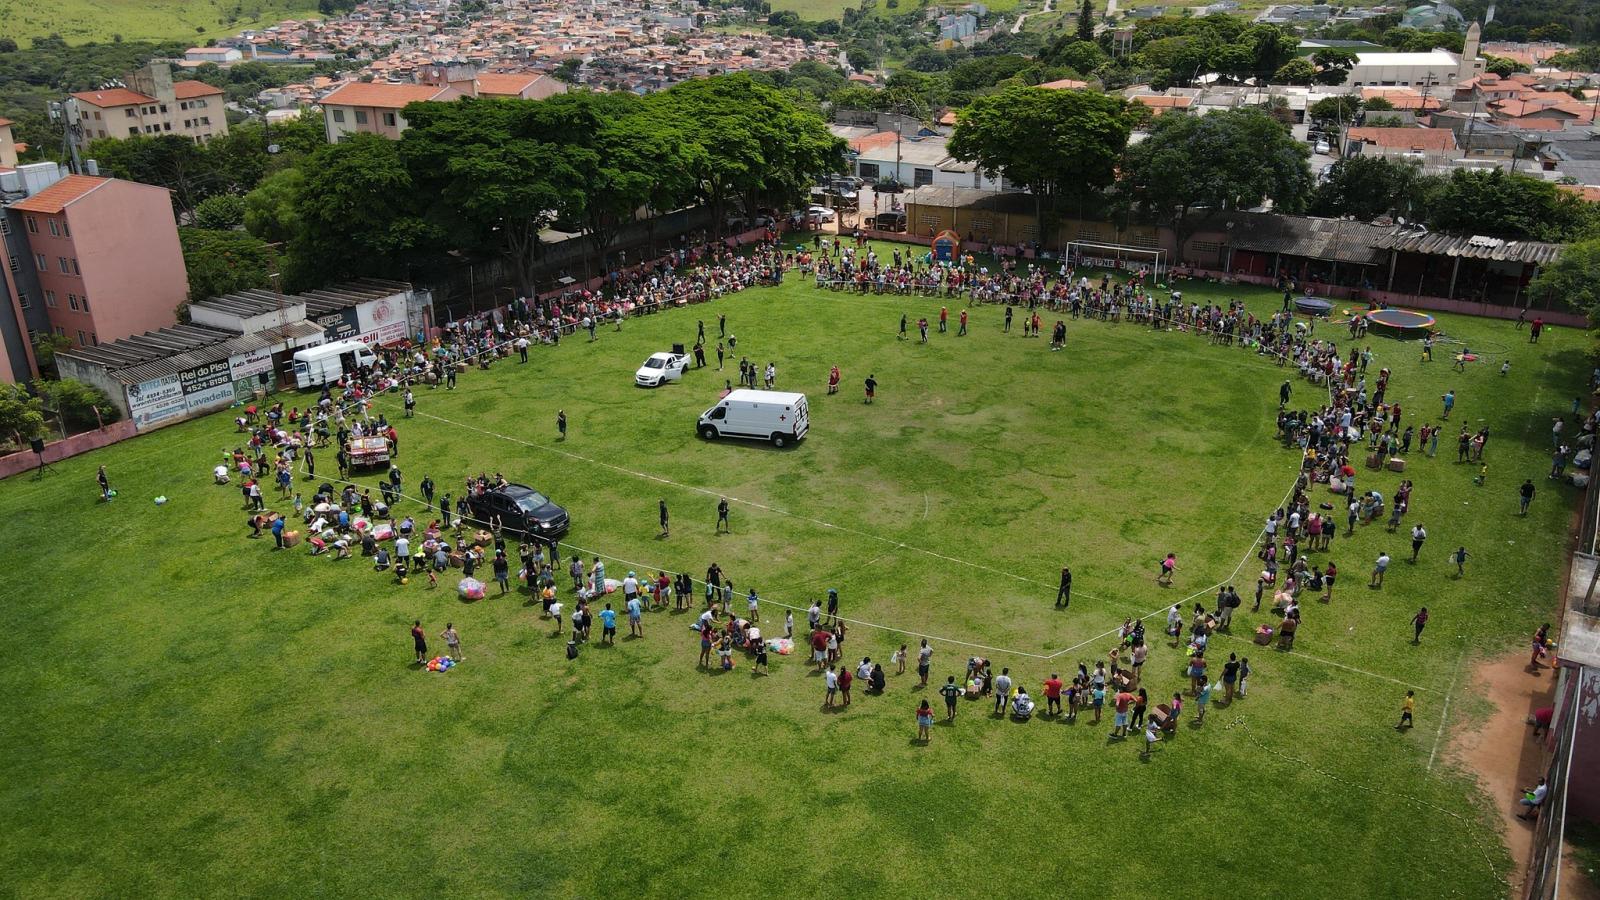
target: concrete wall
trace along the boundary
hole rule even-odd
[[[47,465],[133,437],[137,433],[131,422],[125,420],[114,423],[96,431],[86,432],[46,444],[43,458]],[[30,449],[0,457],[0,479],[37,469],[39,458]]]

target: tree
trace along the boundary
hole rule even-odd
[[[1362,103],[1356,97],[1349,95],[1334,95],[1322,99],[1310,105],[1308,115],[1312,121],[1331,123],[1347,123],[1353,120]]]
[[[251,235],[235,231],[222,231],[191,227],[179,229],[179,235],[189,282],[189,300],[200,300],[242,290],[267,287],[271,281],[273,258],[271,251],[263,241]]]
[[[1082,0],[1079,9],[1077,19],[1076,34],[1080,42],[1093,42],[1095,34],[1094,11],[1093,0]]]
[[[25,444],[30,439],[42,435],[45,423],[41,399],[31,395],[20,385],[0,382],[0,435],[5,435],[19,445]]]
[[[1391,111],[1395,109],[1394,104],[1386,98],[1381,96],[1376,96],[1360,101],[1360,107],[1368,112],[1381,111]]]
[[[1188,236],[1207,219],[1220,212],[1255,208],[1270,200],[1277,211],[1289,213],[1301,211],[1310,196],[1312,181],[1307,161],[1309,154],[1303,143],[1294,139],[1287,128],[1260,109],[1238,109],[1207,114],[1201,117],[1166,115],[1156,118],[1145,141],[1129,147],[1123,167],[1123,186],[1131,202],[1175,230],[1180,261]],[[1190,214],[1203,210],[1203,215],[1192,219]]]
[[[569,97],[568,106],[585,101],[589,94],[572,94],[545,101],[502,99],[467,99],[451,103],[412,104],[405,110],[410,127],[401,142],[401,153],[419,188],[433,199],[425,216],[446,232],[469,237],[476,244],[499,252],[515,275],[517,286],[525,295],[534,293],[534,273],[542,251],[541,233],[561,214],[579,221],[584,211],[583,172],[602,163],[594,153],[558,143],[563,135],[549,131],[567,129],[577,113],[545,115],[544,105]]]
[[[1359,220],[1368,221],[1388,213],[1410,214],[1408,207],[1417,200],[1421,168],[1420,163],[1377,156],[1358,155],[1342,158],[1334,163],[1326,178],[1316,189],[1310,209],[1316,215],[1335,217],[1349,215]]]
[[[1529,295],[1553,302],[1559,301],[1574,310],[1587,314],[1591,323],[1600,324],[1600,281],[1594,274],[1600,271],[1600,238],[1567,245],[1558,259],[1542,267],[1529,285]]]
[[[282,170],[267,177],[257,187],[244,197],[243,226],[253,235],[267,242],[284,244],[291,240],[298,230],[296,207],[305,182],[304,170],[297,167]]]
[[[583,64],[581,59],[571,58],[562,61],[553,72],[553,76],[559,80],[571,84],[576,84]]]
[[[1324,48],[1312,54],[1312,61],[1317,70],[1315,81],[1320,84],[1329,85],[1340,85],[1345,83],[1358,60],[1357,54],[1353,51],[1341,48]]]
[[[1042,197],[1075,191],[1098,191],[1112,184],[1131,129],[1127,105],[1122,99],[1096,92],[1043,90],[1035,87],[1014,86],[980,98],[962,112],[947,147],[955,158],[976,162],[983,171],[1002,173],[1009,182],[1027,185],[1036,196],[1036,211],[1042,211]]]
[[[293,279],[286,274],[286,289],[294,290],[358,275],[406,276],[426,249],[443,235],[421,215],[425,201],[400,155],[399,143],[376,135],[362,133],[320,148],[304,163],[305,178],[293,211],[298,228],[289,250],[296,264]]]
[[[1049,64],[1068,67],[1081,75],[1090,75],[1110,60],[1105,52],[1095,42],[1078,40],[1074,38],[1051,46],[1042,57]]]
[[[1318,73],[1316,67],[1309,61],[1303,58],[1296,58],[1286,63],[1277,70],[1272,79],[1275,82],[1294,85],[1306,85],[1311,83]]]
[[[197,228],[212,230],[230,230],[238,228],[243,222],[246,208],[245,199],[233,193],[210,197],[196,205],[194,216],[194,223]]]
[[[188,138],[175,135],[99,139],[90,144],[84,157],[97,159],[104,172],[117,177],[163,187],[171,191],[175,210],[183,218],[190,216],[198,203],[215,191],[215,172],[201,147]]]
[[[1595,205],[1549,182],[1500,170],[1458,170],[1452,172],[1429,198],[1427,223],[1436,230],[1464,234],[1478,234],[1518,240],[1527,239],[1556,242],[1577,239],[1600,223],[1600,216]]]
[[[41,398],[43,407],[56,415],[68,432],[76,432],[114,422],[120,418],[120,412],[102,389],[73,379],[56,380],[36,380],[32,383],[35,394]]]
[[[70,339],[62,335],[41,331],[33,337],[32,344],[35,360],[42,371],[53,371],[56,352],[68,349],[71,345]]]

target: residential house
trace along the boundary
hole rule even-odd
[[[47,185],[8,205],[5,220],[9,229],[24,235],[26,258],[7,263],[30,268],[40,294],[19,299],[18,307],[42,304],[48,328],[77,346],[90,346],[173,324],[176,309],[187,299],[188,283],[169,193],[163,188],[123,180],[87,175],[60,175],[59,170],[45,179]]]
[[[210,63],[225,66],[242,60],[243,56],[240,50],[232,47],[217,46],[215,47],[194,47],[185,51],[185,60],[194,63]]]
[[[1344,155],[1396,156],[1419,160],[1428,159],[1441,162],[1454,158],[1457,148],[1455,133],[1448,128],[1393,127],[1351,127],[1345,134]]]
[[[170,65],[152,61],[145,67],[124,77],[126,86],[72,93],[66,103],[67,112],[76,126],[75,139],[81,149],[96,139],[175,134],[190,138],[196,143],[204,143],[228,133],[223,90],[199,81],[172,81]]]
[[[323,97],[320,102],[324,117],[328,142],[335,143],[354,133],[371,133],[397,140],[407,126],[401,110],[409,104],[415,102],[454,100],[463,95],[457,88],[438,85],[347,82]]]

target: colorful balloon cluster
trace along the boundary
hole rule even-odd
[[[440,656],[429,660],[426,664],[427,671],[434,672],[442,672],[447,671],[457,665],[456,661],[448,656]]]

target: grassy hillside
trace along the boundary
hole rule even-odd
[[[125,40],[191,40],[202,44],[206,38],[230,35],[246,29],[270,26],[282,20],[316,15],[316,0],[58,0],[46,3],[35,0],[0,0],[0,36],[13,38],[26,48],[29,38],[57,33],[73,44],[121,38]]]

